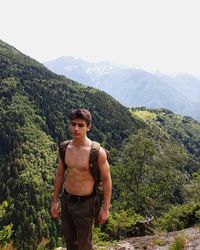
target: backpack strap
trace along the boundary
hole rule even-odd
[[[89,165],[91,173],[94,179],[99,179],[100,173],[99,175],[98,162],[98,155],[100,147],[100,144],[98,142],[94,141],[92,141],[92,144],[90,152],[89,161]]]
[[[66,140],[68,141],[64,141],[60,143],[59,148],[59,155],[65,168],[67,168],[67,166],[65,162],[65,152],[67,147],[71,141],[72,140]]]
[[[95,184],[97,181],[97,185],[99,183],[100,179],[100,175],[98,165],[98,155],[100,147],[100,144],[98,142],[94,141],[92,141],[92,144],[89,157],[89,165],[91,173],[95,181]],[[71,141],[72,140],[68,140],[60,143],[59,148],[59,155],[65,168],[67,168],[67,166],[65,162],[65,155],[66,149],[69,144]]]

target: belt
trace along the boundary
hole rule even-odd
[[[64,192],[64,193],[67,199],[68,200],[74,202],[82,202],[87,200],[93,196],[93,193],[88,195],[81,196],[69,194],[65,189]]]

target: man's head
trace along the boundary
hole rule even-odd
[[[77,110],[73,110],[70,116],[70,130],[73,137],[73,138],[80,139],[85,137],[86,135],[87,137],[87,132],[90,130],[91,126],[91,115],[89,111],[85,109],[75,109]]]
[[[76,109],[71,112],[70,117],[70,122],[75,119],[81,119],[85,121],[87,125],[90,125],[91,123],[92,117],[90,112],[86,109],[80,108],[81,109]]]

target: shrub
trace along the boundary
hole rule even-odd
[[[127,237],[126,236],[126,233],[133,228],[136,222],[145,219],[140,215],[136,214],[130,211],[124,211],[124,210],[117,212],[113,212],[110,216],[108,222],[105,226],[104,231],[106,234],[108,238],[107,237],[108,240],[112,239],[116,240]]]
[[[172,231],[181,230],[185,228],[187,228],[199,223],[200,221],[200,203],[189,203],[183,205],[177,206],[172,208],[155,222],[154,221],[155,226],[162,230],[169,232]]]

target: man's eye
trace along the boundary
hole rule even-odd
[[[73,127],[77,125],[78,125],[78,127],[82,128],[86,125],[83,124],[71,123],[71,127],[72,125]]]

